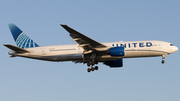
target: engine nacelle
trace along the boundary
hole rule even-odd
[[[105,65],[112,67],[122,67],[123,65],[123,59],[119,59],[117,60],[113,60],[104,62]]]
[[[114,48],[110,48],[107,53],[112,56],[124,56],[125,55],[124,48],[125,47],[112,47]]]

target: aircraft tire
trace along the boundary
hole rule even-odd
[[[97,61],[96,59],[95,64],[98,64],[98,60]]]
[[[96,69],[93,67],[91,67],[91,71],[94,71]]]
[[[95,64],[93,60],[91,63],[92,66]]]
[[[89,68],[86,70],[89,72],[91,72],[91,69]]]
[[[89,63],[87,63],[88,68],[91,64]]]
[[[163,64],[166,62],[163,60],[160,62]]]
[[[95,70],[98,70],[98,66],[95,66]]]

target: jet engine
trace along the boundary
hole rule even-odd
[[[104,62],[105,65],[112,67],[122,67],[123,65],[123,59],[119,59],[117,60],[113,60]]]
[[[114,56],[124,56],[125,55],[124,51],[124,47],[112,47],[114,48],[110,48],[107,52],[109,55]]]

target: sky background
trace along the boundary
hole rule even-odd
[[[110,68],[100,63],[98,65],[100,70],[88,73],[86,64],[75,64],[72,62],[50,62],[23,58],[19,57],[11,58],[8,54],[9,49],[3,46],[3,44],[9,44],[16,45],[7,25],[9,23],[14,23],[19,27],[30,37],[37,43],[42,46],[65,44],[76,44],[69,35],[59,24],[66,24],[82,33],[99,42],[131,41],[146,40],[158,40],[170,42],[180,48],[180,0],[73,0],[1,0],[0,3],[0,81],[0,101],[180,101],[180,68],[179,64],[180,50],[167,56],[165,60],[165,64],[161,64],[162,57],[140,58],[133,58],[124,59],[124,66],[121,68]]]

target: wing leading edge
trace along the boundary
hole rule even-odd
[[[65,30],[69,32],[71,37],[72,37],[74,42],[75,40],[77,44],[85,50],[90,50],[96,48],[105,48],[106,46],[88,37],[73,29],[66,25],[62,24],[61,25]]]

